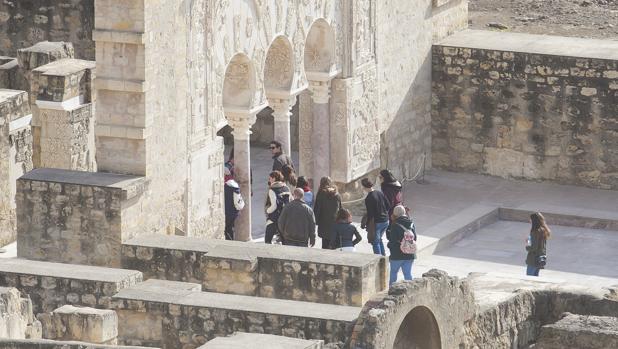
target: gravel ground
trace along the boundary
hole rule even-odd
[[[470,20],[470,29],[497,30],[540,34],[618,40],[618,0],[469,0]]]

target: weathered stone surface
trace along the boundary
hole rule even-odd
[[[565,349],[576,348],[597,349],[614,348],[618,347],[618,318],[614,317],[606,317],[566,314],[562,319],[553,324],[543,326],[535,348],[544,349]]]
[[[138,271],[56,263],[43,262],[19,259],[0,259],[0,286],[17,288],[21,292],[30,296],[34,313],[50,312],[57,308],[67,304],[82,306],[87,306],[106,309],[110,308],[111,297],[121,289],[135,284],[142,280],[142,274]]]
[[[4,349],[158,349],[151,347],[123,346],[94,344],[84,342],[68,341],[58,341],[43,339],[33,340],[16,340],[0,338],[0,346]]]
[[[266,348],[273,349],[319,349],[323,348],[322,341],[314,341],[290,338],[286,337],[261,334],[255,334],[238,332],[229,337],[219,337],[214,339],[199,347],[199,349],[226,349],[233,348],[256,349],[262,349]]]
[[[170,280],[202,283],[204,290],[208,291],[332,304],[360,306],[373,295],[386,287],[386,264],[384,258],[375,255],[343,253],[313,249],[300,249],[282,246],[269,246],[231,241],[191,238],[171,236],[149,236],[143,235],[124,243],[122,249],[123,267],[143,271],[146,278],[160,278]]]
[[[34,339],[41,338],[41,324],[34,318],[32,303],[28,297],[22,298],[21,293],[15,288],[0,287],[0,338],[19,339],[32,338]]]
[[[43,330],[43,338],[58,340],[71,340],[102,344],[116,344],[118,332],[118,319],[116,313],[112,310],[104,310],[87,307],[77,307],[70,305],[65,305],[49,313],[44,313],[38,314],[37,318],[41,322]]]
[[[0,88],[20,90],[29,91],[30,86],[23,72],[20,68],[17,59],[13,57],[0,56]]]
[[[520,44],[526,40],[535,43],[538,36],[523,34],[509,40],[498,40],[499,33],[487,34],[477,31],[467,31],[447,40],[448,44],[433,46],[433,105],[432,113],[433,161],[435,166],[449,170],[476,172],[504,177],[543,180],[608,189],[618,189],[618,157],[614,151],[618,142],[615,104],[617,96],[611,87],[615,82],[612,72],[616,70],[618,62],[611,55],[599,49],[595,41],[580,40],[576,43],[590,58],[579,58],[566,47],[562,49],[545,37],[546,49],[536,44],[530,53]],[[494,39],[480,42],[486,35]]]
[[[117,267],[121,266],[121,242],[139,233],[141,212],[140,201],[148,182],[142,177],[101,173],[93,173],[55,169],[36,169],[18,179],[17,209],[18,225],[18,257],[46,261]]]
[[[194,291],[192,283],[184,290],[180,289],[177,282],[149,280],[134,287],[125,289],[115,295],[113,303],[119,317],[119,322],[134,327],[146,326],[140,331],[125,333],[123,327],[120,328],[119,339],[122,343],[160,345],[164,348],[197,347],[216,337],[229,335],[235,332],[245,332],[281,335],[288,337],[322,340],[326,342],[344,342],[361,308],[354,307],[232,295]],[[143,339],[144,333],[150,337]],[[164,287],[169,282],[171,287]]]

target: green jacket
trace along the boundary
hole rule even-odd
[[[530,235],[531,242],[531,246],[526,246],[526,249],[528,252],[526,260],[526,265],[537,266],[537,257],[542,255],[546,255],[546,240],[544,237],[542,232],[536,231],[532,231]]]

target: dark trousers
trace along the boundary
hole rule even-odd
[[[307,247],[308,247],[308,242],[304,242],[286,241],[284,238],[283,243],[283,245],[290,246]]]
[[[277,227],[277,223],[272,223],[266,226],[265,239],[265,243],[268,244],[272,244],[272,240],[275,235],[276,235],[278,230]]]
[[[225,219],[225,239],[228,240],[234,240],[234,228],[236,217],[230,217],[226,216]]]

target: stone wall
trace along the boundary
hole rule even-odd
[[[490,50],[436,45],[433,49],[433,163],[436,167],[456,171],[465,171],[505,177],[555,181],[561,183],[608,189],[618,189],[618,119],[618,62],[611,60],[557,56],[546,54]]]
[[[94,344],[82,342],[68,341],[58,341],[42,339],[36,340],[15,340],[0,338],[0,347],[4,349],[156,349],[158,348],[148,347],[122,346]]]
[[[607,317],[576,315],[567,313],[559,321],[554,324],[547,325],[542,327],[539,339],[535,348],[544,349],[578,348],[597,349],[614,348],[618,347],[618,317]]]
[[[0,3],[0,54],[8,56],[15,56],[18,49],[31,46],[41,41],[65,41],[74,43],[77,58],[93,60],[95,56],[95,46],[92,40],[92,32],[94,25],[94,0],[11,0]]]
[[[23,294],[27,294],[32,301],[33,314],[48,313],[64,305],[71,305],[110,309],[112,296],[117,293],[120,289],[131,286],[142,281],[142,274],[136,271],[56,263],[41,262],[18,259],[2,259],[0,263],[0,287],[13,287],[17,289]]]
[[[16,197],[18,242],[17,253],[19,257],[37,260],[116,267],[121,266],[121,242],[141,233],[141,205],[142,195],[147,186],[146,180],[142,177],[101,173],[94,173],[53,169],[36,169],[18,179],[18,192]]]

